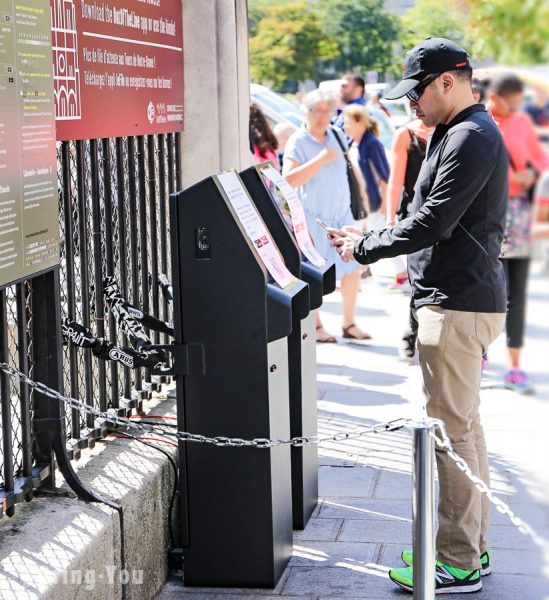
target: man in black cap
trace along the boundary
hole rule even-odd
[[[483,105],[475,103],[471,88],[471,69],[467,53],[451,40],[430,37],[407,53],[403,79],[386,95],[389,100],[407,96],[418,118],[428,126],[435,126],[416,185],[411,216],[390,228],[364,234],[351,227],[329,230],[331,241],[345,262],[353,259],[364,264],[403,254],[410,254],[408,268],[413,291],[412,302],[419,322],[418,345],[428,415],[444,422],[454,449],[466,460],[473,473],[488,483],[488,461],[483,429],[479,417],[481,366],[482,355],[503,329],[506,307],[505,273],[499,260],[503,234],[507,194],[508,159],[499,130]],[[438,511],[439,525],[436,542],[437,560],[434,575],[437,593],[464,593],[477,591],[482,588],[481,576],[490,573],[487,534],[490,504],[441,448],[436,449],[440,491]],[[408,567],[392,569],[389,574],[392,580],[406,590],[413,591],[413,553],[405,550],[401,556]]]

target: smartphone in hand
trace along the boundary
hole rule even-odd
[[[317,218],[316,221],[321,227],[323,227],[328,234],[333,237],[340,236],[344,236],[345,232],[342,230],[335,228],[331,227],[325,223],[325,222],[320,219]]]

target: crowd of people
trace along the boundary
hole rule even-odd
[[[371,106],[390,114],[379,91],[366,98],[364,78],[354,73],[342,75],[340,88],[334,92],[318,89],[310,92],[302,99],[306,120],[300,129],[289,122],[279,122],[271,130],[258,105],[252,104],[250,110],[250,133],[251,151],[256,162],[271,161],[296,189],[305,210],[310,233],[320,253],[335,262],[343,303],[342,338],[367,340],[372,337],[356,322],[355,313],[361,273],[371,272],[357,264],[344,264],[337,260],[335,249],[330,247],[318,219],[336,228],[349,224],[364,231],[385,229],[410,216],[415,186],[434,129],[418,117],[396,130],[390,153],[379,142],[378,122],[368,113]],[[547,93],[537,88],[531,102],[524,102],[524,83],[510,71],[488,79],[471,78],[471,89],[475,102],[484,103],[502,133],[510,166],[506,229],[500,259],[505,269],[508,299],[506,325],[509,367],[503,378],[505,386],[520,393],[531,393],[533,389],[521,364],[526,308],[526,294],[533,236],[549,236],[549,157],[538,140],[549,125],[549,106]],[[350,212],[350,193],[346,171],[345,152],[351,160],[360,186],[367,219],[356,222]],[[415,356],[417,343],[417,320],[412,306],[403,324],[400,355],[409,359]],[[394,277],[388,288],[410,292],[405,258],[396,255],[390,259]],[[317,315],[317,342],[322,343],[337,343],[337,336],[325,330],[319,311]]]

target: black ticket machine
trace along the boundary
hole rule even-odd
[[[281,252],[288,268],[297,277],[309,284],[309,307],[311,312],[302,321],[294,317],[294,326],[288,340],[289,377],[290,385],[290,431],[292,437],[309,437],[317,434],[316,338],[314,309],[321,307],[324,295],[334,291],[336,283],[334,262],[325,260],[316,253],[303,221],[305,217],[300,204],[293,205],[292,199],[284,197],[284,189],[279,189],[274,181],[268,178],[268,173],[283,187],[289,185],[273,172],[271,163],[266,163],[245,169],[240,175],[261,215]],[[293,523],[294,529],[304,529],[318,502],[318,453],[316,445],[291,447]],[[294,195],[294,201],[298,201],[292,189],[284,188]]]
[[[232,171],[210,177],[183,191],[170,195],[170,207],[174,293],[175,357],[178,429],[211,437],[288,439],[290,433],[287,335],[292,331],[294,317],[305,319],[309,309],[308,286],[289,271],[276,244],[236,172]],[[288,444],[270,448],[217,446],[207,443],[182,442],[180,446],[180,528],[183,550],[185,586],[275,587],[292,553],[291,457]]]

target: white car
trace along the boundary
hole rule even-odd
[[[383,95],[391,88],[390,84],[384,82],[382,83],[370,83],[365,85],[365,94],[367,98],[371,97],[375,94],[381,93]]]
[[[250,89],[251,101],[257,104],[266,117],[271,128],[276,124],[280,122],[289,121],[297,127],[300,127],[305,122],[305,115],[298,105],[277,94],[268,88],[258,84],[250,83]]]

